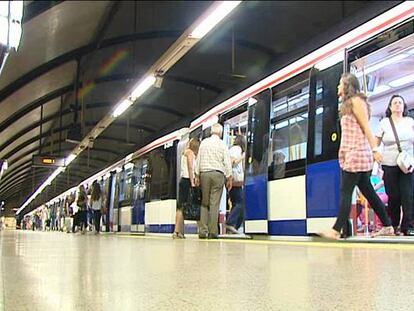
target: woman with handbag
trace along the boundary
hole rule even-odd
[[[414,120],[408,116],[408,111],[407,106],[403,97],[399,95],[392,95],[385,113],[386,118],[382,119],[377,134],[378,147],[383,142],[383,154],[382,168],[384,172],[383,178],[386,192],[389,198],[388,207],[394,229],[398,233],[400,232],[405,235],[414,235],[412,223],[413,203],[413,167],[410,168],[410,161],[413,165],[414,124]],[[401,215],[401,208],[402,206],[403,215],[401,223],[401,227],[399,230]],[[405,161],[400,157],[405,157],[406,166],[400,161]]]
[[[191,193],[194,193],[195,183],[195,163],[199,148],[200,144],[199,140],[196,138],[191,138],[188,143],[181,157],[181,169],[179,187],[178,203],[176,211],[176,217],[175,228],[172,238],[184,239],[184,221],[183,210],[187,204],[191,204],[192,197]]]
[[[232,206],[229,216],[226,223],[226,229],[230,231],[231,233],[238,234],[238,230],[242,224],[244,220],[244,195],[243,191],[244,177],[244,165],[243,165],[245,157],[246,141],[243,135],[237,135],[232,146],[229,151],[232,165],[232,171],[233,181],[231,190],[229,191],[230,199]]]
[[[382,157],[378,150],[377,142],[369,126],[369,107],[365,95],[361,93],[358,79],[352,74],[346,73],[341,78],[338,87],[338,95],[342,103],[340,108],[342,133],[338,157],[341,170],[340,207],[336,221],[332,229],[320,233],[319,235],[326,238],[337,240],[340,238],[342,229],[346,232],[352,200],[352,195],[356,185],[379,217],[384,226],[376,235],[393,235],[394,231],[389,218],[385,210],[385,206],[377,195],[370,181],[371,172],[373,167],[373,160],[381,163]]]

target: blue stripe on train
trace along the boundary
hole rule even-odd
[[[245,220],[267,220],[268,213],[267,194],[267,189],[268,177],[267,174],[246,177],[245,184],[246,207]]]
[[[302,236],[307,235],[306,224],[306,220],[281,220],[279,221],[269,221],[268,224],[268,233],[271,235],[279,235],[298,236]]]
[[[162,224],[160,225],[147,225],[145,226],[146,230],[145,230],[146,232],[155,233],[173,233],[174,231],[175,225],[173,224]]]
[[[324,217],[336,217],[339,207],[340,169],[338,159],[314,164],[307,166],[306,179],[307,212],[307,218]]]

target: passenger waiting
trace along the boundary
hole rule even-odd
[[[99,235],[100,229],[101,211],[103,207],[103,198],[101,188],[98,182],[94,181],[92,185],[92,190],[90,202],[90,205],[93,212],[93,216],[95,229],[95,233]]]
[[[79,208],[79,224],[82,234],[86,233],[87,223],[87,200],[88,200],[86,191],[84,186],[80,184],[78,191],[78,197],[76,203]]]
[[[196,186],[195,181],[195,167],[196,159],[200,145],[199,139],[195,138],[191,138],[188,143],[181,157],[181,170],[179,186],[178,204],[176,212],[175,230],[173,234],[173,238],[177,238],[181,239],[185,238],[184,233],[184,223],[183,210],[186,204],[191,204],[192,197],[191,192],[195,193],[193,188],[197,187]]]
[[[230,192],[232,185],[232,170],[230,157],[228,149],[226,145],[221,138],[223,131],[223,126],[217,123],[211,126],[211,137],[205,139],[201,142],[198,156],[196,162],[196,186],[201,182],[202,198],[199,227],[199,238],[203,239],[207,238],[218,239],[218,221],[219,207],[224,185],[225,185]]]
[[[393,226],[396,233],[400,232],[405,235],[414,235],[412,222],[413,206],[413,171],[405,173],[401,170],[397,164],[397,158],[400,152],[397,144],[397,140],[393,130],[391,122],[393,122],[400,143],[401,150],[406,151],[409,155],[413,155],[414,133],[414,120],[408,116],[408,111],[406,103],[402,96],[398,95],[392,95],[385,113],[387,117],[381,120],[377,136],[378,145],[384,143],[382,168],[384,172],[384,180],[385,190],[389,199],[388,206]],[[401,210],[402,207],[403,214],[400,228]]]
[[[337,240],[340,238],[342,230],[347,231],[348,220],[351,207],[353,189],[357,186],[369,203],[379,217],[384,226],[376,235],[393,235],[394,231],[389,218],[386,213],[384,205],[381,200],[377,195],[370,181],[370,177],[373,166],[373,157],[377,162],[381,162],[382,158],[381,154],[379,153],[376,140],[369,126],[369,107],[365,95],[360,92],[360,88],[358,80],[354,75],[347,73],[342,76],[338,88],[338,95],[342,101],[341,110],[341,125],[342,133],[338,157],[342,173],[341,179],[340,196],[340,207],[338,216],[332,229],[319,233],[323,237]]]
[[[245,156],[246,142],[245,138],[241,135],[236,135],[233,146],[229,149],[232,166],[232,174],[233,178],[232,187],[229,192],[230,198],[232,204],[232,208],[228,217],[226,227],[231,233],[237,234],[240,227],[243,223],[244,219],[245,208],[244,203],[245,203],[243,190],[244,178],[244,162]]]

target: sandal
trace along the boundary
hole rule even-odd
[[[393,236],[395,235],[394,230],[395,229],[391,226],[387,226],[389,227],[384,227],[379,230],[379,231],[375,233],[370,237],[387,236]]]
[[[339,240],[340,238],[340,233],[333,229],[331,229],[329,230],[318,233],[318,234],[320,237],[332,240]]]

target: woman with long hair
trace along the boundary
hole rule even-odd
[[[84,185],[80,185],[78,189],[77,198],[76,203],[79,208],[78,215],[78,224],[81,230],[82,234],[86,234],[87,222],[87,203],[88,199],[86,190],[85,189]],[[74,223],[75,225],[75,220]]]
[[[376,139],[369,126],[369,122],[370,111],[366,96],[360,92],[360,88],[358,80],[354,75],[347,73],[341,77],[338,87],[338,95],[342,103],[340,110],[341,116],[341,127],[342,131],[341,140],[338,157],[341,170],[340,207],[336,221],[332,229],[320,233],[321,237],[337,240],[341,237],[341,230],[347,231],[347,225],[351,206],[353,189],[357,186],[365,197],[380,219],[384,226],[376,235],[393,235],[394,231],[389,218],[386,213],[384,205],[381,200],[377,195],[370,181],[371,172],[373,167],[373,160],[381,163],[382,157],[378,150]]]
[[[191,188],[194,188],[196,186],[195,181],[195,163],[199,148],[200,144],[199,140],[196,138],[191,138],[188,143],[181,157],[181,170],[179,186],[178,204],[176,214],[175,230],[173,234],[173,238],[177,238],[181,239],[185,238],[184,233],[184,224],[183,209],[185,204],[191,200]]]
[[[401,149],[407,152],[408,154],[413,155],[414,134],[414,120],[408,116],[408,108],[403,97],[399,95],[392,95],[385,113],[387,117],[381,120],[377,135],[378,145],[384,143],[382,168],[384,172],[384,177],[383,175],[385,190],[388,196],[388,206],[394,231],[399,231],[405,235],[413,235],[412,217],[413,207],[413,172],[404,173],[397,164],[397,158],[400,153],[391,123],[393,122],[400,144]],[[400,229],[401,210],[401,206],[403,211],[403,215]]]
[[[233,182],[231,190],[229,191],[230,199],[232,206],[229,216],[226,223],[226,228],[232,233],[237,234],[239,229],[242,224],[244,220],[244,195],[243,191],[244,177],[244,167],[243,162],[245,158],[246,141],[243,135],[236,135],[233,146],[229,149],[232,166]]]
[[[98,182],[94,181],[92,185],[92,191],[90,200],[90,204],[93,211],[93,215],[95,230],[95,234],[99,234],[100,230],[100,226],[101,212],[103,205],[103,198],[101,188]]]

